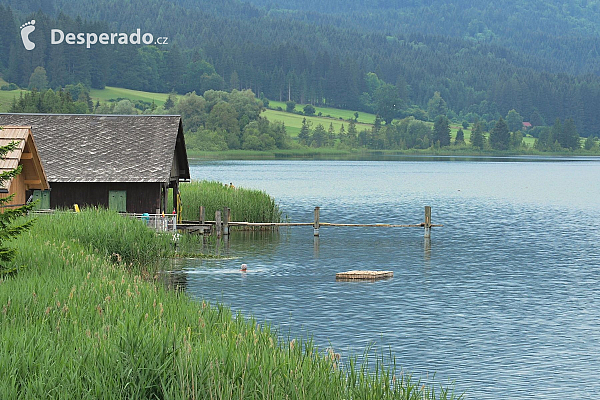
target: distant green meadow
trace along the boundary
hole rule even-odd
[[[335,119],[341,118],[345,120],[355,119],[355,111],[338,109],[329,107],[315,106],[315,115],[316,117],[320,111],[323,116],[329,116]],[[358,112],[359,116],[357,122],[365,124],[373,124],[375,120],[375,114],[363,112]],[[273,101],[269,100],[269,108],[276,110],[279,106],[284,112],[286,109],[286,102]],[[303,112],[304,104],[296,104],[295,109],[296,112]]]
[[[127,99],[131,101],[136,101],[138,100],[150,103],[154,102],[157,106],[163,106],[169,95],[170,94],[147,92],[121,88],[109,87],[108,86],[104,89],[93,89],[89,92],[93,102],[105,103],[119,99]],[[4,91],[0,90],[0,112],[8,112],[14,98],[18,99],[21,92],[26,93],[30,91],[26,90],[22,90]],[[0,87],[7,83],[0,78]]]
[[[141,100],[151,103],[154,101],[157,106],[163,106],[169,95],[166,93],[157,93],[140,91],[128,89],[112,87],[107,86],[103,89],[93,89],[90,91],[90,95],[93,101],[107,102],[111,100],[115,100],[121,98],[133,101]]]
[[[291,137],[297,137],[302,126],[302,122],[304,118],[312,124],[310,128],[314,129],[318,124],[322,124],[326,131],[329,129],[330,124],[332,124],[337,134],[343,124],[347,133],[349,122],[346,120],[342,120],[334,118],[313,116],[308,116],[269,109],[267,109],[261,114],[270,121],[274,122],[275,121],[283,122],[286,126],[286,130]],[[363,123],[358,123],[356,126],[358,132],[365,129],[371,129],[372,125]]]
[[[10,91],[0,90],[0,112],[6,112],[10,109],[13,99],[18,99],[20,95],[21,90],[16,90]],[[0,78],[0,87],[7,85],[9,84],[1,78]]]

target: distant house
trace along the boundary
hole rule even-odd
[[[42,208],[72,208],[75,203],[81,206],[102,206],[121,212],[144,213],[165,212],[167,203],[168,189],[173,188],[174,198],[180,181],[189,181],[190,176],[181,120],[179,116],[67,115],[63,114],[0,114],[0,126],[14,125],[31,126],[35,132],[39,155],[47,175],[51,191],[34,191],[34,197],[42,200]]]
[[[21,165],[22,167],[21,173],[10,180],[4,182],[0,187],[0,198],[5,198],[12,195],[15,195],[10,201],[4,204],[0,212],[7,207],[17,207],[26,203],[33,190],[49,190],[49,185],[42,164],[39,157],[30,126],[4,126],[0,131],[0,146],[5,146],[12,142],[17,142],[17,148],[7,154],[0,162],[0,173],[10,171]]]
[[[523,129],[524,131],[528,130],[532,128],[532,124],[529,122],[523,122],[522,125],[523,125]]]

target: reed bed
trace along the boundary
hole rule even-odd
[[[95,252],[106,258],[129,265],[135,268],[150,268],[154,270],[158,267],[159,262],[172,255],[174,248],[172,236],[167,234],[158,234],[139,221],[132,218],[125,218],[117,213],[104,209],[88,208],[79,213],[65,212],[59,212],[39,216],[33,230],[42,233],[51,238],[61,238],[67,241],[74,241],[89,247]]]
[[[17,251],[16,265],[23,266],[16,275],[0,278],[0,399],[42,398],[77,399],[450,399],[458,398],[446,389],[435,390],[383,366],[357,365],[354,359],[343,365],[334,352],[320,353],[309,341],[281,340],[269,327],[231,313],[226,307],[193,300],[183,293],[168,290],[111,258],[109,254],[137,243],[130,238],[119,222],[110,223],[102,220],[110,217],[104,212],[90,212],[79,221],[69,214],[40,216],[34,228],[13,241]],[[162,237],[152,234],[158,242],[145,248],[163,249]],[[97,244],[108,231],[112,232],[109,244]],[[142,260],[135,251],[131,259],[136,263]],[[104,231],[95,235],[84,229]]]
[[[193,181],[189,183],[182,183],[180,187],[183,209],[183,220],[199,220],[199,207],[204,205],[206,212],[206,220],[214,220],[215,212],[229,206],[231,210],[231,221],[260,222],[282,222],[282,213],[274,199],[263,191],[240,188],[232,188],[222,183],[214,181]],[[172,211],[172,196],[169,196],[168,209]]]

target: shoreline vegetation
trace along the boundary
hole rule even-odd
[[[532,125],[513,109],[504,117],[497,113],[480,120],[476,115],[463,116],[450,113],[446,107],[436,108],[413,115],[404,113],[386,119],[371,113],[328,107],[279,102],[256,96],[251,90],[209,90],[198,96],[195,92],[183,95],[145,92],[113,87],[91,90],[83,85],[70,85],[56,92],[19,91],[18,100],[14,91],[0,91],[0,109],[17,112],[123,114],[176,114],[182,116],[187,152],[192,157],[215,158],[312,158],[372,156],[379,154],[490,156],[536,155],[545,156],[600,156],[600,142],[587,131],[582,138],[572,118]],[[436,93],[431,103],[445,105],[444,100]],[[1,101],[13,96],[12,106]]]
[[[0,277],[0,369],[4,372],[0,384],[0,397],[4,399],[30,398],[125,399],[133,398],[306,399],[460,399],[451,389],[423,383],[396,369],[393,358],[385,365],[380,357],[375,365],[358,364],[355,358],[342,358],[334,352],[318,349],[310,340],[284,339],[268,325],[257,324],[255,320],[234,314],[226,307],[193,300],[184,293],[169,290],[156,279],[157,271],[162,268],[161,260],[173,253],[171,235],[155,233],[136,220],[125,218],[109,211],[88,209],[78,213],[59,213],[37,216],[34,228],[15,239],[17,274]]]
[[[197,221],[199,217],[199,207],[204,205],[206,220],[213,220],[216,211],[228,206],[231,210],[231,221],[260,222],[282,222],[282,212],[273,198],[263,191],[237,187],[224,183],[203,180],[205,181],[193,181],[180,184],[179,188],[182,201],[182,219]],[[168,213],[173,211],[173,196],[169,194],[167,208]]]
[[[530,148],[517,151],[503,151],[483,150],[475,151],[471,149],[456,147],[454,148],[433,149],[389,150],[347,149],[325,148],[309,148],[261,151],[241,150],[211,151],[204,151],[188,150],[188,158],[193,159],[215,160],[282,159],[295,159],[346,160],[365,160],[390,159],[396,157],[410,156],[419,157],[511,157],[540,157],[544,158],[579,157],[599,158],[600,154],[582,150],[577,151],[545,152]]]

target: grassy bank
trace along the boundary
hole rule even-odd
[[[213,181],[192,181],[194,182],[180,184],[180,189],[183,207],[183,220],[199,220],[199,207],[204,205],[206,212],[206,220],[214,220],[215,212],[229,206],[231,210],[231,221],[260,222],[280,222],[282,218],[282,213],[274,199],[263,191],[240,188],[231,188],[222,183]],[[172,194],[169,198],[168,210],[172,211]]]
[[[154,231],[148,229],[141,222],[128,218],[124,218],[116,213],[101,209],[86,209],[80,213],[58,213],[39,216],[33,232],[29,232],[28,236],[34,238],[38,236],[40,230],[49,238],[75,243],[84,247],[106,259],[120,260],[121,263],[126,264],[135,269],[152,267],[149,272],[153,272],[158,268],[157,261],[169,257],[173,254],[173,247],[172,238],[167,235],[156,235]]]
[[[34,229],[14,240],[18,253],[16,264],[25,267],[17,275],[0,279],[0,399],[38,398],[85,399],[233,399],[434,399],[454,398],[448,391],[409,382],[407,375],[397,374],[378,366],[375,375],[365,366],[349,363],[341,366],[336,356],[318,352],[309,342],[280,340],[269,328],[232,314],[228,308],[193,301],[184,294],[167,290],[131,271],[129,264],[142,264],[141,252],[135,252],[126,264],[108,256],[128,248],[164,249],[164,240],[152,233],[157,242],[141,244],[138,234],[121,230],[144,228],[140,222],[130,221],[123,225],[106,212],[91,211],[76,215],[62,214],[39,217]],[[96,232],[79,234],[83,230]]]

